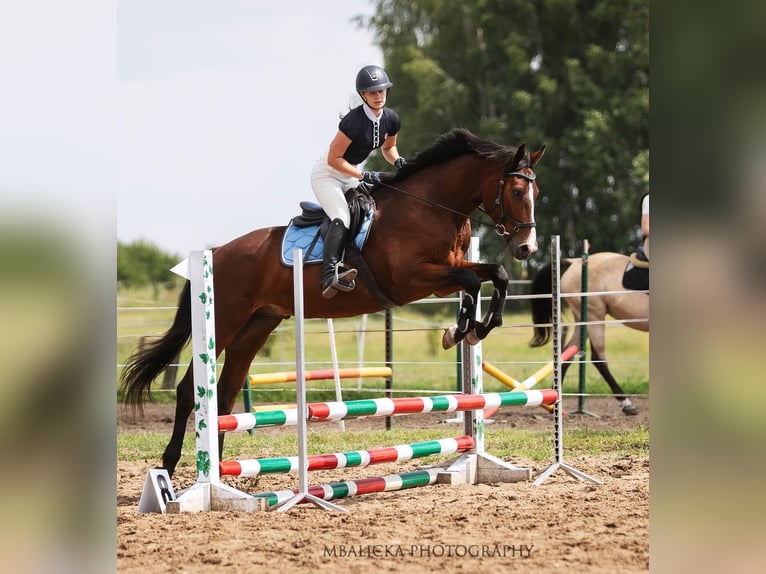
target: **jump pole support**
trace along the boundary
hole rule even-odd
[[[211,250],[190,252],[188,275],[191,285],[191,299],[193,367],[195,394],[202,393],[206,400],[195,401],[195,414],[197,481],[194,485],[180,492],[175,500],[167,501],[166,513],[173,513],[216,510],[223,511],[232,510],[251,511],[266,510],[268,505],[246,493],[233,488],[221,482],[219,473],[217,387],[214,302],[213,279],[213,258]]]
[[[303,251],[299,248],[295,248],[293,261],[294,295],[294,309],[296,345],[296,385],[298,440],[298,461],[299,489],[294,495],[281,502],[277,507],[277,512],[285,512],[300,502],[311,502],[320,508],[342,512],[349,512],[344,508],[325,500],[310,493],[308,483],[307,424],[307,412],[305,381],[303,288]],[[268,508],[268,502],[264,503]]]
[[[330,341],[332,366],[334,385],[336,397],[336,400],[342,401],[342,394],[338,364],[337,354],[333,318],[328,318],[327,322]],[[340,431],[345,431],[345,421],[338,421],[338,427]]]
[[[603,484],[600,480],[594,478],[567,464],[563,460],[563,426],[562,415],[563,409],[561,389],[561,324],[560,263],[560,249],[559,244],[560,238],[557,234],[551,237],[552,294],[553,336],[553,352],[554,356],[553,387],[559,395],[559,399],[554,406],[554,417],[555,421],[554,434],[555,461],[541,472],[533,483],[534,486],[539,486],[558,469],[562,469],[573,477],[582,480],[589,481],[596,484]]]

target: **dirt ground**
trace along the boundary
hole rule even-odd
[[[117,556],[119,572],[137,574],[236,572],[355,572],[370,568],[391,573],[502,571],[624,573],[649,571],[649,457],[604,455],[568,457],[564,443],[564,462],[604,483],[599,485],[575,479],[559,467],[540,487],[530,482],[468,486],[437,485],[337,500],[349,514],[324,511],[310,504],[297,505],[285,513],[212,512],[175,515],[139,514],[137,508],[146,473],[159,461],[131,462],[117,461]],[[641,412],[632,418],[623,415],[613,397],[588,397],[586,409],[601,416],[566,415],[564,428],[627,429],[649,425],[648,400],[634,399]],[[171,433],[173,405],[147,405],[144,419],[134,420],[120,412],[117,432],[148,430]],[[308,476],[312,484],[417,470],[418,460],[403,463],[377,465],[373,468],[324,471]],[[551,417],[542,410],[531,409],[501,409],[487,428],[515,426],[526,429],[551,429]],[[270,475],[257,478],[226,478],[224,482],[248,493],[297,487],[297,475]],[[395,426],[442,426],[452,414],[395,417]],[[172,480],[175,493],[195,482],[194,468],[179,467]],[[384,419],[346,420],[346,431],[384,428]],[[541,465],[521,456],[508,462],[542,472],[553,460],[553,444],[551,461]],[[577,409],[576,399],[564,400],[565,413]],[[289,427],[272,427],[269,432],[295,432]]]

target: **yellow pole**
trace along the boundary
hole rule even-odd
[[[528,390],[534,386],[553,372],[553,362],[551,361],[522,382],[516,380],[486,361],[483,361],[482,366],[483,370],[507,386],[514,390]],[[561,361],[566,361],[570,359],[577,353],[578,347],[573,345],[565,350],[561,356]],[[553,405],[539,405],[552,413]]]
[[[386,378],[390,376],[392,371],[389,367],[371,367],[369,368],[358,368],[338,369],[339,378],[378,377]],[[294,382],[296,379],[296,371],[289,371],[287,372],[280,372],[249,375],[249,381],[250,385],[268,384],[286,382]],[[306,371],[305,376],[305,380],[325,380],[334,379],[334,371],[330,369]]]
[[[514,390],[526,390],[525,385],[511,377],[484,360],[482,367],[485,372],[494,377],[507,386]],[[553,405],[539,405],[550,412],[553,412]]]

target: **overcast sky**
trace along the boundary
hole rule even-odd
[[[353,16],[373,12],[369,0],[302,0],[258,1],[121,0],[117,4],[117,238],[121,241],[148,240],[166,251],[185,256],[191,251],[221,244],[256,228],[285,224],[297,213],[300,200],[314,200],[309,181],[310,169],[336,133],[339,117],[353,99],[355,74],[364,64],[384,64],[370,32],[351,22]]]

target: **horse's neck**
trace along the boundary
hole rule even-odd
[[[412,180],[412,193],[418,195],[429,202],[447,207],[455,211],[468,215],[481,204],[485,187],[498,184],[501,177],[502,167],[472,154],[467,154],[420,172]]]

